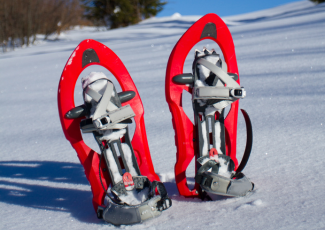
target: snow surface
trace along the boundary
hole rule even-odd
[[[253,124],[254,136],[253,152],[244,172],[256,185],[255,193],[243,198],[223,198],[210,202],[180,197],[176,188],[173,173],[176,151],[170,113],[164,96],[165,70],[171,50],[180,37],[200,16],[169,18],[154,18],[134,26],[108,31],[101,31],[88,27],[68,31],[57,41],[42,42],[35,46],[0,55],[0,104],[1,108],[0,123],[1,140],[0,145],[0,229],[113,229],[117,228],[97,219],[91,203],[92,194],[76,154],[64,137],[57,112],[57,88],[63,67],[76,46],[84,39],[91,38],[103,43],[112,49],[126,65],[138,89],[144,105],[147,134],[152,157],[156,172],[161,176],[173,201],[173,206],[157,218],[134,226],[120,226],[127,229],[325,229],[324,213],[325,135],[324,129],[325,91],[325,4],[316,6],[308,1],[301,1],[265,11],[225,18],[234,37],[241,81],[247,92],[247,97],[240,101],[240,106],[249,113]],[[238,132],[238,156],[240,160],[246,142],[244,120],[240,114]],[[216,48],[212,41],[206,40],[199,43],[189,55],[184,71],[190,72],[195,48]],[[82,104],[81,82],[76,85],[75,97],[76,105]],[[81,74],[80,79],[92,71],[102,71],[109,77],[109,72],[100,67],[91,67]],[[85,135],[86,143],[97,148],[93,140]],[[186,111],[191,115],[191,102],[183,103],[190,108]],[[193,164],[187,175],[194,176]]]

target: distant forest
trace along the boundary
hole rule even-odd
[[[63,31],[77,25],[84,26],[104,26],[108,29],[112,29],[137,23],[144,19],[154,16],[161,11],[166,3],[159,0],[97,0],[93,1],[89,0],[0,0],[0,44],[2,52],[6,52],[9,49],[14,49],[15,47],[28,46],[36,41],[36,34],[43,34],[45,40],[50,35],[55,33],[59,34]]]
[[[0,0],[0,48],[4,53],[9,49],[14,49],[15,47],[28,46],[36,41],[36,34],[43,34],[46,40],[50,34],[59,34],[63,31],[77,25],[83,26],[87,25],[92,26],[104,26],[108,29],[111,29],[135,24],[144,19],[157,15],[163,8],[167,2],[159,0]],[[316,3],[325,2],[325,0],[309,0]]]

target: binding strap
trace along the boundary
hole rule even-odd
[[[233,78],[233,77],[226,73],[227,69],[226,62],[222,62],[222,68],[215,65],[203,58],[199,58],[195,63],[200,64],[207,68],[217,76],[227,86],[225,87],[217,84],[216,86],[194,86],[193,91],[193,100],[204,99],[215,99],[222,100],[212,104],[219,112],[226,107],[232,103],[237,100],[245,97],[246,93],[245,89],[238,84]]]
[[[200,58],[197,62],[197,63],[202,65],[209,69],[212,72],[218,76],[227,86],[227,87],[236,88],[241,88],[239,84],[230,76],[220,68],[217,66],[202,58]]]
[[[135,114],[130,105],[127,105],[119,108],[111,102],[111,98],[114,88],[113,84],[108,81],[105,91],[103,95],[100,94],[94,90],[89,86],[85,89],[85,93],[95,100],[98,104],[92,120],[94,127],[89,127],[88,125],[86,132],[90,132],[96,130],[118,129],[122,129],[126,127],[126,124],[119,124],[120,122],[135,116]]]
[[[236,178],[232,179],[219,175],[216,173],[206,171],[202,173],[198,173],[195,178],[196,182],[200,184],[201,187],[204,191],[219,195],[228,196],[233,196],[237,197],[240,196],[244,196],[249,192],[253,190],[254,186],[254,184],[242,173],[237,174]]]
[[[171,208],[172,202],[168,195],[167,191],[163,183],[158,181],[153,181],[152,184],[152,193],[155,193],[156,189],[157,189],[158,194],[161,196],[161,200],[157,202],[157,208],[160,212],[161,211],[168,209],[170,206]],[[151,195],[154,196],[154,194]]]
[[[144,176],[133,176],[132,178],[134,182],[134,189],[141,189],[141,190],[145,188],[146,187],[150,187],[150,182],[148,178]],[[114,185],[111,190],[115,195],[119,196],[123,195],[127,195],[126,189],[123,181],[120,181],[120,182]]]
[[[99,206],[97,213],[98,218],[103,218],[107,222],[117,226],[122,225],[130,225],[143,222],[144,221],[158,216],[162,213],[157,208],[157,204],[161,199],[160,195],[153,198],[139,205],[135,206],[121,205],[110,202],[106,208]]]
[[[163,183],[157,181],[153,181],[151,186],[152,188],[151,194],[152,198],[145,202],[139,205],[132,206],[124,204],[117,204],[111,200],[106,208],[99,206],[97,212],[98,218],[103,218],[105,221],[115,225],[129,225],[143,222],[144,221],[156,217],[160,215],[162,211],[172,206],[172,200],[168,197],[167,192]],[[156,188],[159,194],[160,195],[154,196]]]

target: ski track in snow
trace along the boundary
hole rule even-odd
[[[57,112],[57,88],[62,71],[72,52],[83,39],[92,38],[110,47],[121,59],[130,73],[139,91],[145,110],[145,120],[148,139],[155,170],[163,179],[174,204],[158,218],[133,226],[120,226],[124,229],[324,229],[324,195],[325,183],[322,177],[325,173],[324,135],[325,81],[325,4],[315,5],[308,1],[300,1],[264,11],[224,18],[234,38],[241,82],[247,91],[247,97],[240,101],[240,106],[248,112],[252,120],[254,136],[253,152],[244,172],[255,184],[255,192],[244,198],[223,198],[210,202],[180,197],[176,188],[173,172],[176,157],[176,150],[170,112],[164,96],[165,72],[167,62],[172,49],[180,37],[200,16],[153,18],[134,26],[107,31],[98,31],[89,27],[68,31],[57,41],[42,42],[35,46],[6,53],[0,55],[0,107],[2,112],[0,116],[0,217],[0,229],[115,229],[115,227],[98,220],[92,206],[92,194],[76,153],[64,137]],[[246,140],[244,119],[239,113],[238,142],[238,157],[240,161]],[[216,48],[216,44],[208,39],[195,46],[184,66],[185,72],[190,71],[195,48]],[[75,97],[76,105],[82,104],[81,83],[79,79],[76,88]],[[97,146],[91,135],[84,135],[85,141],[97,151]],[[102,68],[90,67],[78,79],[92,71],[102,71],[109,76],[109,72]],[[186,112],[193,115],[190,100],[183,102]],[[192,164],[186,175],[194,176],[194,168]],[[193,178],[189,178],[189,183],[194,183]]]

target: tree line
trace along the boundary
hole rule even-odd
[[[138,23],[142,20],[156,15],[162,10],[166,2],[162,0],[0,0],[0,46],[3,52],[20,46],[34,44],[37,34],[43,34],[45,39],[50,35],[54,33],[60,34],[61,31],[68,29],[76,25],[87,25],[104,26],[111,29]],[[325,0],[309,0],[317,3],[325,2]]]
[[[83,6],[85,10],[85,17],[90,20],[97,25],[101,25],[105,26],[109,28],[117,28],[123,26],[127,26],[131,24],[135,24],[139,22],[144,19],[154,16],[163,9],[163,7],[166,3],[159,0],[81,0]]]
[[[36,34],[43,34],[45,39],[50,35],[54,33],[60,34],[61,31],[68,29],[76,25],[87,25],[106,26],[108,29],[135,24],[144,19],[155,15],[162,10],[164,3],[159,0],[0,0],[0,46],[3,52],[16,47],[33,44],[36,40]]]
[[[80,4],[79,0],[0,0],[0,44],[5,52],[8,48],[13,49],[20,46],[27,45],[27,46],[35,42],[37,34],[44,34],[46,39],[51,34],[55,32],[59,33],[63,30],[67,29],[72,26],[86,23],[82,20],[83,10]]]

